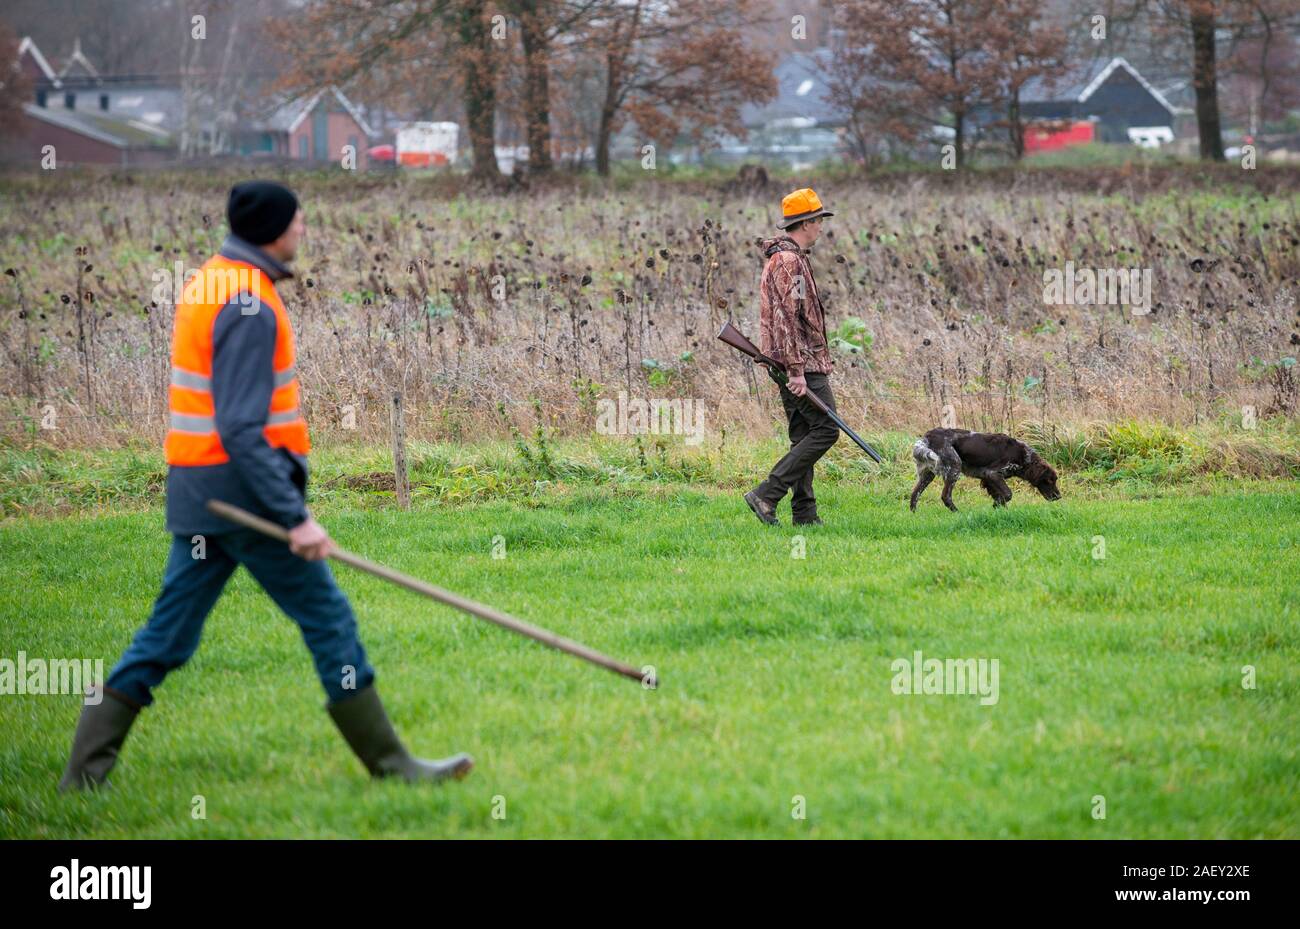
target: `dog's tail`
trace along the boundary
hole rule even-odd
[[[912,453],[914,460],[918,466],[925,466],[937,472],[940,464],[940,458],[936,451],[929,445],[925,438],[921,438],[914,443]]]

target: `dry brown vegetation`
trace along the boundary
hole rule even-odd
[[[389,394],[403,391],[412,439],[459,441],[508,433],[500,413],[527,429],[540,409],[549,426],[574,436],[594,431],[596,400],[618,395],[703,398],[711,434],[773,428],[773,389],[713,336],[728,316],[756,339],[757,238],[771,234],[785,189],[811,182],[837,213],[813,258],[833,326],[860,317],[874,338],[864,354],[841,356],[835,385],[844,413],[865,428],[914,430],[935,425],[949,403],[959,425],[986,428],[1137,418],[1179,425],[1237,416],[1251,404],[1261,419],[1296,414],[1296,372],[1287,362],[1300,352],[1300,220],[1296,170],[1175,169],[997,173],[958,179],[939,174],[889,175],[871,179],[788,179],[757,191],[702,181],[650,180],[610,185],[560,179],[543,189],[502,194],[455,193],[455,179],[304,173],[287,177],[308,209],[309,239],[293,281],[281,289],[295,319],[308,413],[318,441],[340,430],[351,407],[360,437],[380,440],[387,432]],[[162,438],[171,307],[152,299],[158,273],[197,267],[222,241],[228,175],[73,173],[0,179],[3,282],[0,291],[0,389],[6,441],[98,445]],[[1043,273],[1070,260],[1079,268],[1151,268],[1152,313],[1137,317],[1124,307],[1043,305]],[[40,431],[42,411],[55,410],[59,429]]]

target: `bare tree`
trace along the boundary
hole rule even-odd
[[[1224,160],[1219,92],[1221,81],[1249,76],[1271,102],[1289,96],[1285,81],[1274,82],[1269,68],[1285,64],[1286,39],[1300,26],[1300,0],[1108,0],[1108,19],[1121,41],[1144,49],[1149,58],[1173,71],[1188,75],[1194,93],[1200,155],[1204,160]]]
[[[595,147],[596,170],[604,177],[610,173],[610,149],[613,138],[625,119],[631,118],[646,137],[670,143],[683,131],[697,142],[706,142],[719,133],[744,134],[739,108],[746,103],[760,103],[774,96],[776,88],[769,58],[751,44],[745,29],[758,15],[751,0],[676,0],[654,3],[642,0],[612,3],[592,20],[589,40],[602,50],[605,81]]]
[[[556,42],[562,38],[575,40],[569,45],[582,44],[582,30],[587,28],[595,15],[609,6],[609,0],[503,0],[503,6],[518,23],[523,61],[522,101],[529,154],[528,170],[530,174],[545,174],[552,169],[551,114],[551,76],[556,63]]]
[[[1300,29],[1270,17],[1261,19],[1259,35],[1243,39],[1231,52],[1223,67],[1225,78],[1222,88],[1221,103],[1225,115],[1246,127],[1250,134],[1258,133],[1267,121],[1284,119],[1288,113],[1300,107]]]
[[[1225,161],[1217,94],[1216,35],[1218,11],[1213,0],[1190,0],[1186,5],[1186,15],[1189,22],[1192,36],[1193,62],[1192,79],[1195,92],[1200,155],[1203,160]]]

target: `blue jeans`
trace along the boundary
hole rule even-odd
[[[352,609],[324,561],[306,561],[291,553],[287,545],[250,530],[235,531],[204,536],[205,558],[194,558],[195,544],[188,535],[174,535],[162,588],[148,622],[136,632],[132,642],[110,674],[105,685],[144,707],[152,702],[152,692],[170,671],[183,665],[197,649],[204,623],[237,565],[243,564],[277,605],[298,624],[314,661],[318,675],[331,703],[346,699],[373,683],[374,673],[360,641]]]

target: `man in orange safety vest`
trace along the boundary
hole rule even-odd
[[[166,525],[173,538],[161,591],[150,615],[104,683],[86,696],[61,790],[84,789],[103,784],[139,711],[153,702],[153,691],[195,652],[206,618],[235,569],[242,564],[285,613],[298,623],[327,696],[327,712],[373,777],[396,776],[409,781],[435,781],[467,775],[474,762],[464,754],[433,762],[411,756],[392,727],[373,684],[375,675],[359,638],[353,611],[325,562],[336,546],[305,506],[309,433],[302,413],[292,323],[275,285],[286,278],[306,228],[295,194],[277,183],[257,181],[238,184],[230,193],[227,212],[231,233],[220,249],[186,284],[175,309],[169,394],[170,420],[164,447],[168,464]],[[226,501],[286,527],[289,546],[226,521],[205,509],[208,499]]]

